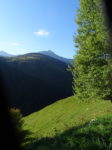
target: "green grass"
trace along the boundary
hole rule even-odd
[[[101,126],[97,127],[93,125],[95,125],[93,122],[97,120],[97,118],[101,118],[109,116],[111,118],[112,114],[112,105],[110,101],[98,100],[93,101],[89,102],[80,102],[77,98],[73,97],[71,97],[58,101],[53,104],[48,106],[43,109],[28,116],[24,118],[24,130],[28,130],[32,133],[29,136],[30,140],[26,142],[28,145],[29,149],[36,150],[36,149],[40,150],[45,149],[45,150],[49,150],[53,148],[55,149],[58,148],[59,143],[61,142],[61,146],[60,150],[63,149],[71,149],[70,145],[72,145],[79,145],[75,143],[77,141],[77,143],[83,141],[83,142],[88,139],[85,138],[88,132],[90,129],[91,133],[95,130],[95,135],[99,128],[103,128],[101,124],[102,121],[102,125],[105,119],[99,121]],[[86,133],[83,140],[79,138],[79,141],[76,140],[75,141],[72,139],[76,139],[73,134],[75,130],[77,132],[76,136],[79,136],[79,133],[83,133],[84,135],[86,131]],[[70,139],[72,144],[67,144],[69,145],[69,146],[66,145],[66,144],[62,145],[63,142],[67,143],[67,138],[70,143]],[[38,143],[40,141],[41,149],[34,143]],[[98,144],[96,140],[96,145],[100,144],[101,146],[102,142],[100,140]],[[110,119],[108,119],[108,123],[111,120],[111,124],[112,123],[112,119]],[[88,123],[91,124],[91,122],[93,123],[91,127]],[[63,141],[63,137],[65,138],[66,136],[66,140]],[[55,141],[55,145],[54,142],[52,145],[52,140]],[[83,148],[76,147],[80,150]],[[44,148],[42,148],[43,146],[43,142],[44,144]],[[90,145],[90,141],[89,144],[87,145]],[[93,138],[95,138],[94,135]],[[79,128],[80,130],[77,129]],[[110,127],[109,130],[110,132]]]

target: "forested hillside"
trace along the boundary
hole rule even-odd
[[[68,65],[65,63],[51,57],[40,54],[30,53],[32,54],[27,54],[15,57],[7,58],[0,57],[0,62],[2,71],[2,75],[4,83],[6,89],[6,93],[8,97],[10,106],[12,107],[16,107],[20,109],[24,115],[26,115],[38,110],[50,104],[59,99],[67,97],[72,95],[72,77],[71,73],[67,71]]]

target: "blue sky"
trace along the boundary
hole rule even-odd
[[[72,58],[75,53],[75,50],[73,40],[73,34],[77,32],[77,25],[76,25],[74,20],[75,20],[77,10],[79,6],[79,0],[1,0],[0,3],[0,49],[12,54],[21,54],[31,52],[37,52],[45,50],[51,50],[55,52],[57,54],[64,57],[71,58]]]

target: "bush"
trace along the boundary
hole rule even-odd
[[[24,131],[23,128],[23,124],[24,122],[22,118],[22,114],[19,109],[12,108],[9,110],[13,125],[14,125],[15,131],[17,135],[19,140],[21,141],[19,142],[23,142],[25,137]]]

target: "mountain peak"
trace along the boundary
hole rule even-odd
[[[53,50],[49,50],[45,52],[56,55],[55,52],[51,51]]]
[[[48,52],[55,53],[51,50],[48,50]]]
[[[57,55],[51,50],[46,50],[48,51],[41,51],[40,53],[53,54]]]
[[[7,57],[9,57],[13,56],[13,55],[6,52],[2,50],[0,52],[0,56]]]
[[[68,64],[70,64],[70,61],[72,60],[59,56],[56,54],[51,50],[46,50],[48,51],[42,51],[38,53],[40,53],[54,58],[59,60]]]

